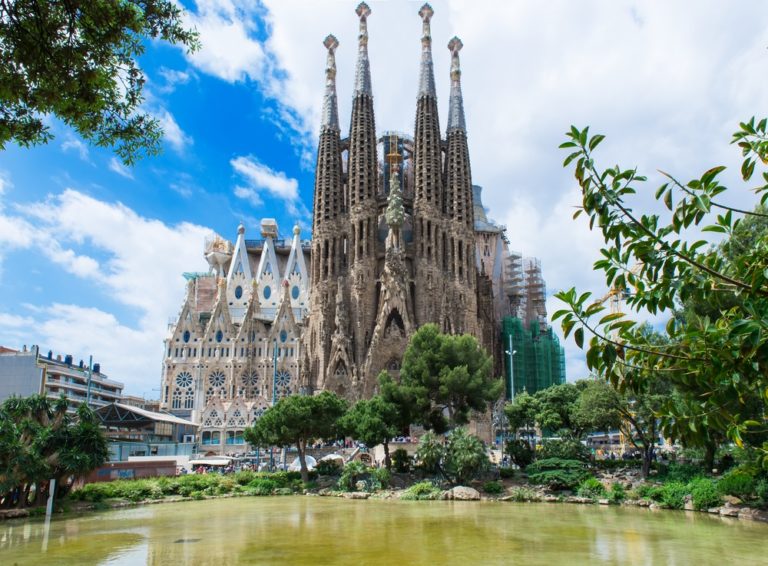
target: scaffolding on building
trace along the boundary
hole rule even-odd
[[[542,328],[540,320],[531,320],[526,323],[523,319],[515,317],[505,317],[502,322],[502,342],[504,351],[506,394],[508,400],[523,392],[531,394],[554,385],[565,383],[565,359],[564,350],[552,328],[545,324]]]

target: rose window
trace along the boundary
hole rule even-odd
[[[258,382],[258,374],[254,371],[250,372],[247,372],[242,375],[242,380],[244,385],[250,387],[256,386]]]
[[[216,387],[220,387],[224,385],[225,381],[225,377],[224,373],[219,371],[215,371],[210,375],[209,379],[212,386]]]
[[[176,383],[178,387],[185,388],[191,386],[193,380],[191,374],[188,372],[181,372],[176,379]]]

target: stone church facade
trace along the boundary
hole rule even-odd
[[[460,78],[459,52],[463,43],[456,37],[447,44],[451,53],[449,114],[444,138],[440,128],[432,56],[431,7],[425,4],[419,12],[423,22],[421,65],[413,137],[391,132],[377,136],[367,44],[369,8],[364,2],[357,8],[360,29],[349,136],[342,138],[337,111],[335,51],[339,43],[332,35],[326,38],[327,57],[326,82],[315,179],[310,310],[304,336],[305,349],[301,367],[311,390],[331,390],[350,398],[370,397],[377,388],[377,376],[382,369],[397,372],[410,335],[424,323],[437,323],[445,332],[474,334],[490,350],[493,345],[494,326],[488,278],[478,272],[475,246],[473,190]],[[378,158],[378,145],[382,148],[383,159]]]
[[[426,3],[419,12],[423,22],[421,64],[413,135],[376,131],[367,43],[369,7],[363,2],[357,7],[360,29],[350,133],[343,138],[338,121],[335,53],[339,42],[331,35],[324,41],[327,52],[326,81],[315,177],[312,241],[302,240],[298,226],[290,239],[280,239],[275,221],[263,219],[260,240],[247,240],[241,224],[234,244],[218,236],[206,242],[205,255],[211,269],[206,273],[187,273],[187,294],[178,318],[169,325],[163,364],[161,407],[200,424],[201,452],[236,452],[245,449],[242,432],[282,395],[331,390],[353,401],[376,393],[378,374],[384,369],[397,376],[410,335],[424,323],[437,323],[445,333],[472,333],[489,352],[497,352],[500,312],[493,292],[502,287],[503,268],[487,269],[490,227],[496,230],[492,246],[507,249],[502,228],[489,225],[479,198],[479,187],[473,187],[462,96],[459,54],[463,43],[455,37],[447,45],[451,53],[449,113],[444,137],[439,122],[432,56],[431,7]]]

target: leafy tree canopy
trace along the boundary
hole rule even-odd
[[[389,452],[389,440],[401,432],[402,428],[401,417],[397,405],[385,399],[379,394],[367,400],[361,400],[354,404],[340,420],[340,427],[347,434],[363,442],[370,447],[383,444],[385,452],[385,459],[387,470],[391,467]]]
[[[584,197],[576,215],[587,214],[591,228],[601,230],[605,243],[594,269],[604,272],[608,287],[629,290],[626,301],[631,310],[660,314],[687,303],[717,305],[717,319],[706,316],[689,318],[671,317],[665,329],[666,343],[658,344],[645,333],[641,323],[624,313],[605,314],[602,303],[572,289],[557,294],[567,307],[553,314],[553,319],[561,319],[565,336],[572,335],[580,348],[590,333],[586,356],[588,367],[623,391],[628,389],[638,392],[648,390],[649,383],[661,375],[677,390],[685,394],[681,401],[670,395],[660,411],[664,433],[675,438],[702,429],[721,433],[741,446],[768,427],[764,410],[759,416],[747,409],[751,399],[768,400],[768,239],[764,234],[750,238],[754,244],[737,245],[745,218],[767,219],[764,209],[742,210],[724,201],[728,190],[720,181],[724,166],[713,167],[687,183],[668,173],[654,195],[669,210],[666,215],[637,212],[631,204],[632,197],[646,180],[635,168],[599,167],[594,152],[605,137],[572,127],[561,147],[570,151],[564,165],[575,164],[575,175]],[[742,179],[749,182],[768,161],[767,119],[742,123],[732,139],[743,153]],[[717,233],[734,239],[733,245],[716,246],[703,237],[691,240],[688,233]],[[763,206],[768,198],[768,171],[759,171],[760,184],[754,189]],[[736,298],[726,307],[723,297]],[[768,444],[763,444],[763,453],[768,455]]]
[[[15,498],[18,508],[31,503],[43,504],[49,479],[56,479],[59,484],[62,479],[71,475],[82,475],[102,465],[108,458],[108,446],[97,416],[83,403],[74,414],[67,412],[68,405],[66,399],[52,400],[39,394],[26,398],[11,397],[0,404],[0,499],[5,507],[11,506]],[[28,502],[28,496],[33,485],[37,486],[36,501]]]
[[[145,78],[136,60],[144,51],[147,40],[159,38],[172,44],[182,44],[192,51],[199,46],[197,31],[185,29],[182,24],[182,8],[173,0],[2,0],[0,4],[0,150],[9,142],[30,146],[49,142],[53,137],[43,117],[51,113],[74,129],[88,142],[101,147],[111,147],[127,165],[144,154],[152,155],[159,152],[162,133],[158,120],[141,110]]]
[[[474,337],[467,335],[443,335],[435,324],[425,324],[412,337],[404,356],[400,376],[400,392],[389,391],[388,395],[399,395],[402,403],[410,404],[414,421],[441,434],[452,426],[467,424],[471,411],[485,412],[489,404],[498,399],[503,387],[502,381],[492,376],[492,359],[480,346]]]
[[[287,445],[296,445],[300,462],[303,481],[308,481],[308,471],[305,458],[307,445],[312,439],[335,439],[339,434],[338,422],[348,408],[348,402],[331,392],[325,391],[315,396],[293,395],[280,399],[274,406],[269,408],[254,425],[245,431],[243,438],[252,445],[265,447]]]

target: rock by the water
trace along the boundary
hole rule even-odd
[[[457,486],[448,491],[448,495],[447,499],[456,500],[480,500],[480,493],[475,489],[470,487],[462,486]]]

